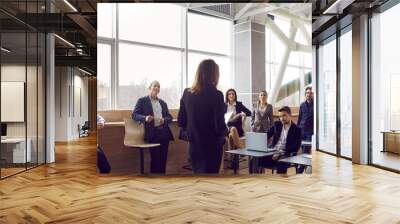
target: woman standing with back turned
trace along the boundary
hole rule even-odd
[[[223,95],[216,87],[219,79],[219,67],[212,59],[208,59],[202,61],[199,65],[191,88],[184,92],[181,101],[181,105],[178,117],[178,122],[180,127],[186,128],[187,132],[187,136],[189,143],[189,151],[193,173],[218,173],[220,168],[222,158],[224,141],[227,130],[224,119],[225,107]]]

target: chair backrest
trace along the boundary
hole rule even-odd
[[[247,116],[243,118],[242,121],[242,127],[244,131],[244,133],[249,132],[251,132],[252,131],[251,126],[251,117],[247,117]]]
[[[124,118],[125,126],[125,132],[124,141],[124,145],[127,146],[135,147],[135,146],[147,144],[144,140],[144,133],[145,133],[144,129],[144,125],[136,122],[131,118]]]

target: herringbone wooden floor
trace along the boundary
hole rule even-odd
[[[107,176],[97,174],[95,164],[95,137],[90,137],[80,141],[57,145],[57,163],[40,167],[10,178],[0,181],[0,223],[175,223],[339,223],[400,223],[400,175],[367,166],[352,165],[350,161],[340,159],[321,153],[314,153],[313,175],[296,175],[282,176],[266,174],[258,176],[245,176],[181,177],[177,176],[159,177]]]

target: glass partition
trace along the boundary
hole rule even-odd
[[[370,105],[371,103],[370,119],[372,123],[370,127],[372,147],[371,152],[371,160],[372,164],[400,171],[400,105],[398,97],[400,94],[400,66],[398,54],[400,51],[400,45],[397,43],[400,38],[400,34],[396,28],[400,19],[400,3],[382,13],[373,15],[371,19],[372,40],[371,59],[372,57],[371,90]]]
[[[348,158],[352,158],[352,34],[351,29],[349,31],[341,35],[340,40],[340,145],[340,151],[341,155]]]
[[[336,118],[336,99],[337,95],[336,86],[336,40],[334,36],[332,40],[319,46],[318,51],[318,99],[318,106],[317,110],[318,114],[318,149],[324,151],[331,153],[336,154],[336,136],[337,131]]]
[[[46,58],[45,45],[45,35],[32,27],[4,14],[0,13],[0,21],[2,25],[0,32],[0,45],[1,49],[0,66],[1,67],[0,86],[1,93],[0,104],[1,137],[0,152],[0,179],[4,178],[37,166],[41,164],[45,163],[45,94],[46,90],[45,79],[45,62]],[[38,6],[43,4],[43,1],[34,1],[36,2],[19,3],[18,13],[33,13],[42,12],[43,9]],[[5,24],[3,20],[8,20]]]
[[[26,89],[27,67],[27,37],[25,32],[16,32],[4,33],[1,34],[1,46],[3,50],[1,52],[1,101],[1,117],[2,129],[1,152],[1,162],[2,160],[1,173],[2,177],[6,177],[22,171],[26,170],[26,162],[31,162],[31,152],[26,140],[27,127],[26,124]]]

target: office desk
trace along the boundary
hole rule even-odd
[[[384,131],[380,132],[383,134],[383,147],[382,152],[390,152],[398,154],[400,154],[400,131]]]
[[[312,167],[312,159],[311,155],[305,154],[300,154],[302,155],[293,156],[277,160],[280,162],[290,163],[293,164],[302,165],[310,167]]]
[[[234,173],[237,174],[237,171],[239,167],[239,157],[240,155],[249,157],[248,161],[249,163],[249,172],[250,174],[254,173],[258,173],[258,159],[263,157],[272,156],[275,152],[276,151],[267,152],[253,151],[245,149],[240,149],[236,150],[230,150],[225,152],[230,153],[234,155]]]
[[[26,139],[27,144],[26,151],[25,150],[25,138],[7,138],[5,139],[1,139],[2,151],[1,153],[3,158],[1,158],[7,162],[5,163],[20,163],[31,162],[31,145],[32,143],[30,138]],[[10,145],[14,145],[14,147],[9,147]]]

